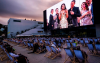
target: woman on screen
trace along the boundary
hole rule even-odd
[[[91,19],[92,17],[91,13],[89,13],[89,11],[88,6],[86,2],[83,2],[81,6],[82,10],[81,11],[81,17],[79,17],[80,25],[80,26],[91,25],[93,24]]]
[[[60,25],[60,29],[64,28],[68,28],[68,20],[67,22],[68,14],[68,10],[67,10],[65,5],[64,2],[61,6],[61,10],[59,15]]]

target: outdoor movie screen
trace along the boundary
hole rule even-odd
[[[93,9],[92,0],[64,0],[60,2],[51,7],[46,10],[46,21],[47,25],[46,25],[48,30],[61,29],[63,29],[71,27],[76,27],[89,25],[93,25],[94,23]]]

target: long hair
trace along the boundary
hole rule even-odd
[[[81,3],[83,4],[84,3],[85,5],[86,10],[89,10],[87,3],[85,2]],[[81,5],[81,9],[84,9],[82,7]]]
[[[62,5],[64,5],[65,6],[64,10],[66,10],[66,5],[63,3],[61,6],[61,11],[62,9]]]

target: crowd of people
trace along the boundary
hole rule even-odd
[[[4,41],[0,42],[0,46],[1,45],[5,48],[6,52],[10,54],[11,57],[14,57],[13,61],[14,59],[14,63],[16,61],[18,63],[27,63],[29,61],[26,56],[25,56],[21,54],[15,53],[15,49],[12,47],[14,46],[12,46],[6,42],[2,42]]]
[[[61,6],[61,10],[60,12],[58,8],[55,9],[55,11],[56,13],[53,17],[54,9],[51,9],[51,14],[50,12],[49,20],[47,20],[47,29],[51,30],[59,28],[61,29],[65,28],[69,28],[68,27],[71,23],[74,27],[81,26],[90,25],[94,24],[93,8],[92,0],[86,0],[86,2],[83,2],[81,5],[81,10],[80,12],[79,7],[75,7],[75,0],[72,0],[71,3],[71,8],[68,10],[66,7],[65,3],[64,2]]]
[[[7,39],[8,41],[17,42],[19,44],[24,44],[24,42],[31,43],[33,44],[32,51],[33,49],[33,52],[29,52],[28,54],[33,53],[38,53],[40,50],[40,48],[44,49],[42,53],[46,52],[47,51],[46,46],[53,46],[59,54],[61,51],[63,47],[64,49],[63,45],[66,45],[68,42],[71,43],[71,46],[73,50],[81,50],[82,52],[82,53],[87,59],[88,55],[83,49],[82,51],[80,47],[81,46],[77,46],[77,44],[79,44],[81,39],[82,41],[83,39],[85,45],[85,40],[88,40],[88,43],[91,44],[100,44],[100,38],[71,38],[57,37],[29,37],[27,38],[15,38]],[[19,57],[20,54],[14,54],[13,51],[15,50],[10,47],[8,50],[12,56],[17,57]],[[76,43],[76,45],[77,47],[72,47],[72,43]],[[4,44],[4,47],[8,45],[7,43],[5,46]],[[61,46],[59,46],[59,44],[60,42]],[[62,56],[60,53],[60,57]],[[94,40],[97,39],[97,41]],[[83,62],[85,61],[84,59]],[[68,46],[67,48],[69,48]],[[77,58],[76,59],[77,61]]]

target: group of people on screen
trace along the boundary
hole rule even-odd
[[[68,26],[74,26],[72,27],[82,26],[95,24],[94,23],[93,9],[92,0],[86,0],[86,2],[83,2],[81,5],[81,10],[80,12],[79,7],[75,7],[74,4],[75,6],[75,0],[72,0],[71,3],[71,8],[68,10],[66,7],[65,3],[64,2],[61,6],[61,10],[60,12],[58,8],[55,9],[55,11],[56,13],[53,17],[54,9],[51,9],[51,12],[49,18],[49,23],[47,22],[48,29],[51,30],[59,28],[61,29],[66,28],[68,28]]]

